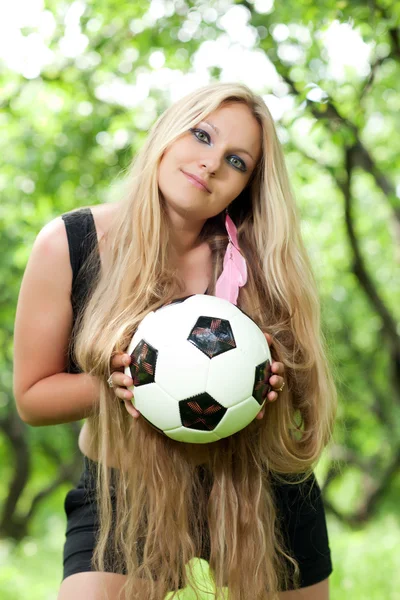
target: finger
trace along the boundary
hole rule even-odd
[[[114,390],[115,395],[119,398],[125,400],[131,401],[133,397],[133,395],[132,391],[128,390],[124,387],[115,387]]]
[[[272,345],[272,336],[269,334],[265,332],[264,333],[264,334],[266,338],[267,342],[269,346]]]
[[[281,388],[284,381],[285,380],[281,377],[275,375],[271,377],[270,376],[269,383],[273,388],[280,390],[278,389]]]
[[[112,381],[114,385],[114,387],[129,387],[133,386],[133,382],[132,378],[127,375],[123,372],[118,371],[114,371],[111,376]]]
[[[272,391],[268,393],[267,397],[270,402],[273,402],[277,400],[278,396],[279,395],[275,392]]]
[[[282,362],[274,361],[273,360],[271,367],[272,372],[276,374],[283,375],[284,373],[284,365]]]
[[[129,354],[125,353],[117,353],[112,357],[111,362],[111,370],[124,368],[126,366],[130,364],[131,360],[131,358]]]
[[[131,401],[127,400],[125,402],[125,407],[127,411],[132,417],[137,418],[140,416],[140,412],[135,409]]]

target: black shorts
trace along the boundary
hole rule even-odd
[[[65,499],[64,508],[67,518],[66,540],[64,545],[63,560],[63,579],[76,573],[93,571],[91,561],[95,546],[98,527],[98,512],[95,494],[95,472],[98,464],[84,456],[84,469],[76,488],[69,491]],[[112,553],[106,551],[105,560],[106,572],[126,574],[125,568],[119,571],[113,567]],[[210,555],[210,540],[206,530],[204,545],[199,557],[209,561]],[[138,540],[137,547],[139,565],[143,560],[144,541]],[[111,501],[115,506],[115,497],[110,489]],[[200,468],[200,476],[204,482],[204,469]],[[184,586],[181,576],[179,589]],[[111,469],[111,479],[113,476],[113,469]]]
[[[300,570],[300,587],[310,586],[327,578],[333,571],[323,502],[320,488],[314,476],[306,482],[298,485],[275,484],[277,496],[277,509],[290,555],[298,562]],[[63,579],[75,573],[92,571],[91,561],[95,545],[98,527],[97,508],[94,495],[94,471],[97,464],[84,456],[84,469],[77,486],[67,493],[64,506],[67,519],[66,539],[63,556]],[[199,556],[208,562],[210,557],[209,536]],[[139,543],[138,558],[140,563],[143,549]],[[111,567],[106,571],[118,572]],[[287,563],[291,572],[291,563]]]

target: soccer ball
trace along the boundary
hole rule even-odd
[[[134,385],[130,388],[134,395],[133,404],[150,425],[166,436],[179,442],[202,443],[214,442],[234,434],[247,426],[261,410],[271,387],[268,382],[271,372],[271,354],[264,334],[252,319],[230,301],[213,296],[197,294],[178,299],[146,315],[133,335],[128,351],[132,360],[124,372],[133,379]]]

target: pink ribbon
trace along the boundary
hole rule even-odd
[[[225,222],[226,229],[229,237],[229,241],[223,263],[223,270],[216,283],[215,294],[216,296],[227,300],[236,305],[239,291],[239,287],[244,286],[247,280],[247,268],[245,259],[240,252],[237,236],[237,228],[227,212]]]

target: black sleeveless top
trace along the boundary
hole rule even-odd
[[[65,224],[69,248],[70,261],[73,275],[72,283],[71,300],[73,315],[73,327],[79,314],[92,290],[92,283],[99,272],[101,267],[100,257],[98,249],[97,234],[93,215],[90,208],[83,208],[78,210],[63,214],[62,218]],[[80,373],[81,371],[74,359],[70,350],[68,358],[68,363],[67,372],[72,373]],[[92,252],[95,252],[95,261],[90,270],[85,267],[87,261]]]

